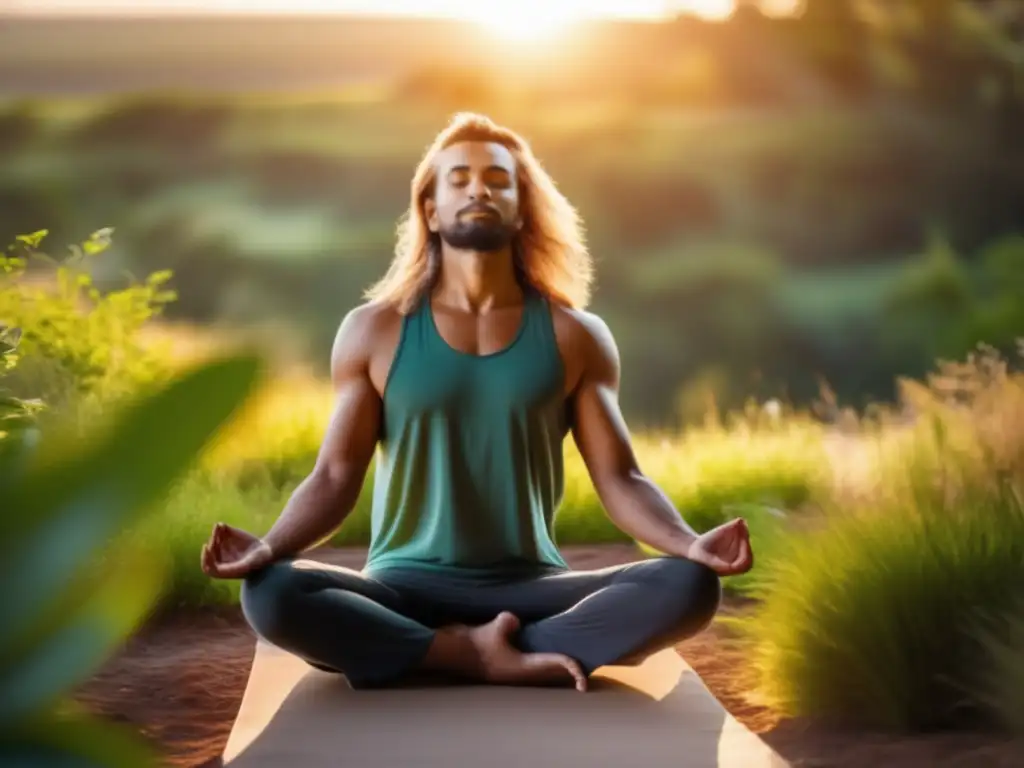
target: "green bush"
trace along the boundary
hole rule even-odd
[[[19,451],[36,423],[35,416],[42,407],[42,403],[37,400],[27,400],[15,397],[0,386],[0,457],[7,453],[13,457],[13,452]],[[21,336],[21,329],[12,329],[0,323],[0,382],[17,365],[17,350]]]
[[[918,396],[919,424],[883,451],[873,472],[878,485],[864,494],[834,499],[821,523],[791,535],[761,575],[754,594],[762,600],[755,612],[735,622],[751,644],[752,659],[760,676],[760,693],[765,702],[784,713],[862,725],[921,730],[964,725],[993,719],[985,694],[986,647],[979,634],[982,617],[1007,615],[1024,586],[1024,376],[984,359],[932,379],[930,401]]]
[[[1012,349],[1014,340],[1024,333],[1024,303],[1021,299],[1024,294],[1024,236],[1014,235],[997,240],[983,250],[979,259],[982,269],[980,296],[972,316],[963,331],[963,335],[972,343],[980,340],[996,348],[1008,351]]]
[[[162,287],[171,276],[168,271],[152,273],[143,283],[104,293],[96,287],[87,269],[87,260],[103,252],[110,246],[112,229],[100,229],[83,243],[71,245],[69,257],[60,262],[38,249],[49,233],[45,230],[19,237],[7,254],[0,253],[0,320],[22,329],[18,370],[8,377],[8,386],[17,394],[39,397],[55,410],[84,398],[107,400],[130,393],[141,383],[151,382],[158,374],[167,373],[156,354],[143,347],[138,331],[176,296]]]

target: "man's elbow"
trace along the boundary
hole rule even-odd
[[[640,467],[635,464],[626,464],[597,474],[594,479],[595,490],[610,515],[622,506],[621,501],[629,498],[637,487],[649,482]]]
[[[360,469],[355,463],[341,460],[319,461],[308,476],[306,482],[316,488],[318,494],[340,501],[344,501],[350,496],[354,496],[360,493],[366,472],[365,468]]]

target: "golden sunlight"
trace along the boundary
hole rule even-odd
[[[535,3],[528,0],[492,0],[488,3],[481,0],[30,0],[33,7],[49,11],[87,11],[114,12],[130,8],[135,12],[202,11],[214,13],[312,13],[459,18],[478,23],[499,37],[516,40],[547,39],[580,20],[615,19],[659,19],[678,13],[688,13],[710,19],[724,19],[734,11],[735,0],[547,0]],[[761,0],[765,9],[792,11],[802,0]],[[6,0],[16,4],[18,0]]]
[[[549,39],[570,28],[576,22],[591,19],[652,19],[665,16],[671,12],[684,12],[710,19],[725,19],[734,11],[735,0],[677,0],[673,3],[662,0],[548,0],[544,3],[525,2],[521,0],[504,0],[487,4],[476,0],[450,0],[446,2],[423,0],[419,7],[425,12],[432,10],[478,23],[497,36],[505,39],[524,41]]]
[[[496,36],[507,40],[526,41],[547,40],[571,28],[574,23],[590,19],[632,18],[637,19],[664,17],[670,11],[691,13],[709,19],[725,19],[733,11],[735,0],[677,0],[673,3],[662,0],[548,0],[544,3],[533,3],[520,0],[504,0],[487,4],[474,0],[452,0],[443,3],[436,0],[432,3],[425,1],[420,7],[426,10],[432,7],[449,15],[477,22]]]
[[[735,4],[735,0],[686,0],[683,2],[678,3],[680,10],[689,12],[707,19],[725,19],[733,12]]]
[[[582,4],[556,3],[550,1],[546,4],[527,4],[513,2],[484,6],[478,2],[466,2],[465,9],[456,15],[480,24],[491,33],[503,39],[517,41],[539,41],[549,39],[564,31],[574,22],[589,16]]]

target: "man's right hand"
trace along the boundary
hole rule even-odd
[[[202,569],[209,577],[226,579],[240,578],[272,562],[274,558],[270,546],[260,538],[240,529],[218,522],[214,527],[210,539],[202,548],[201,565]]]

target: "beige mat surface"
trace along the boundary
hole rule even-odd
[[[504,768],[672,766],[676,768],[785,768],[786,763],[726,712],[676,651],[668,650],[651,656],[640,665],[607,667],[595,671],[587,694],[570,689],[491,686],[431,686],[359,691],[350,688],[344,677],[315,670],[297,658],[259,640],[243,701],[224,753],[224,764],[233,768],[393,768],[482,766]]]

